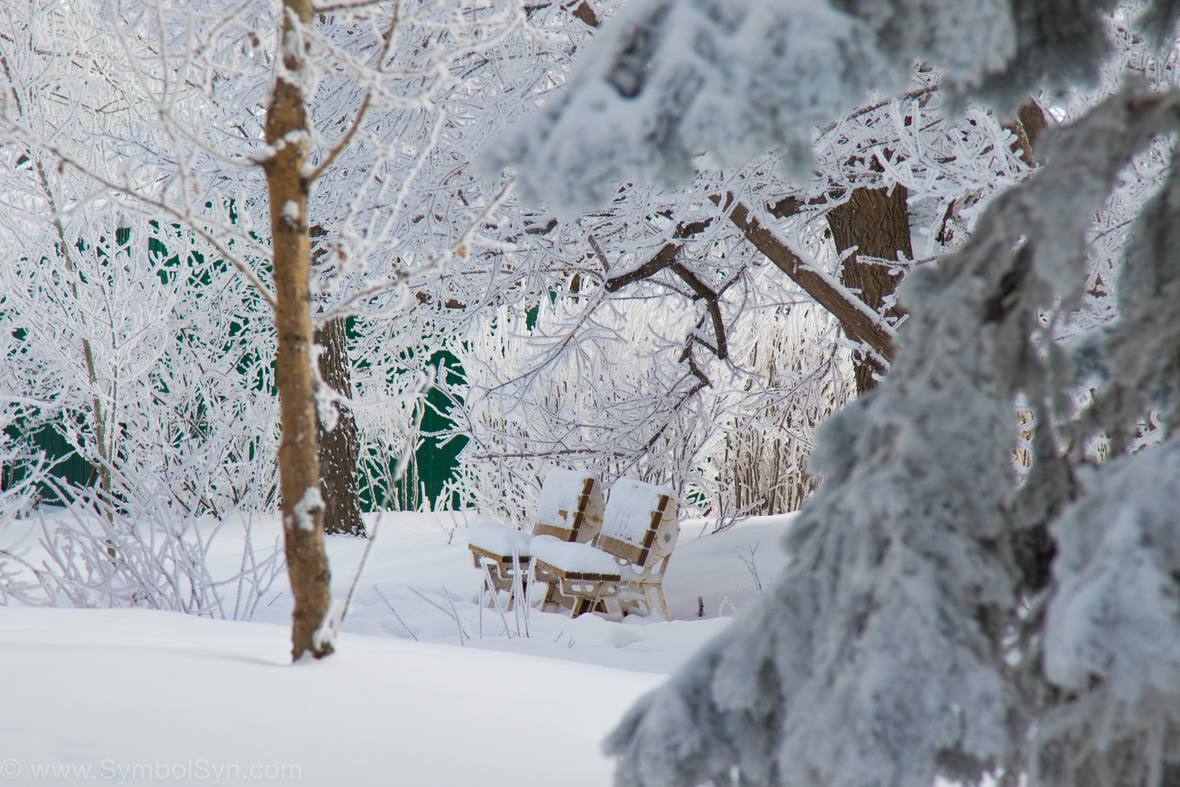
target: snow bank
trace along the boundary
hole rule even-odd
[[[597,744],[629,703],[658,682],[657,676],[521,655],[344,634],[337,655],[320,663],[290,665],[287,628],[265,624],[213,621],[169,612],[38,609],[0,607],[0,675],[22,677],[0,683],[0,761],[10,783],[82,784],[101,779],[123,784],[188,783],[254,781],[315,785],[545,785],[557,780],[572,787],[609,784],[611,767]],[[540,709],[567,709],[570,725],[538,722]]]
[[[13,784],[34,783],[34,765],[47,783],[82,784],[108,777],[111,783],[157,784],[157,764],[177,783],[234,783],[232,766],[244,782],[255,765],[264,781],[318,785],[406,784],[415,787],[447,787],[458,784],[523,787],[553,784],[608,785],[612,766],[598,752],[599,741],[636,697],[652,687],[730,624],[729,617],[750,604],[787,558],[776,543],[788,529],[790,517],[752,519],[722,533],[706,535],[713,522],[689,522],[663,583],[674,620],[631,617],[620,623],[589,614],[571,620],[567,615],[529,612],[530,637],[516,636],[515,619],[478,606],[482,574],[473,568],[464,535],[466,514],[397,514],[366,517],[366,527],[378,537],[333,657],[317,664],[290,666],[290,595],[284,584],[262,600],[252,623],[220,621],[146,610],[0,609],[0,768],[21,768]],[[211,569],[217,577],[238,570],[244,537],[266,546],[282,531],[278,516],[235,516],[201,525],[220,534],[208,542]],[[367,541],[344,535],[324,538],[333,570],[333,596],[343,598]],[[40,529],[18,522],[0,531],[0,546],[39,560],[35,544]],[[550,722],[555,708],[570,709],[570,726]],[[458,625],[466,632],[465,647],[459,647]],[[316,721],[304,721],[309,707]]]

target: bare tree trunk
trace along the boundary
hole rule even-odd
[[[339,404],[339,413],[334,430],[325,430],[321,422],[319,432],[319,459],[325,506],[324,519],[324,531],[330,534],[366,535],[359,504],[359,492],[356,473],[359,459],[359,441],[355,417],[349,407]],[[347,353],[347,337],[346,320],[334,318],[316,333],[316,343],[323,347],[319,360],[319,369],[324,382],[343,397],[351,399],[353,393]]]
[[[856,252],[845,261],[841,272],[842,283],[849,288],[859,291],[861,300],[874,310],[880,312],[886,298],[894,292],[901,275],[891,275],[884,265],[860,262],[860,254],[896,261],[899,252],[912,259],[912,251],[907,200],[908,192],[903,186],[895,185],[890,192],[887,188],[854,190],[848,201],[832,209],[827,217],[837,251],[842,252],[854,246],[858,247]],[[1048,124],[1038,104],[1031,100],[1020,107],[1017,118],[1007,127],[1018,137],[1012,144],[1014,151],[1019,150],[1021,159],[1031,167],[1037,164],[1031,149]],[[875,377],[884,371],[872,357],[857,352],[854,362],[854,371],[858,395],[875,387]],[[894,306],[884,312],[884,317],[895,318],[902,316],[902,310]]]
[[[901,276],[890,273],[885,265],[860,261],[860,254],[895,261],[899,252],[912,259],[907,193],[903,186],[896,185],[891,189],[855,189],[846,202],[835,207],[826,215],[838,253],[855,246],[858,250],[845,260],[841,274],[842,283],[848,288],[859,292],[861,300],[879,314],[887,297],[894,293]],[[857,352],[854,357],[854,370],[857,392],[861,394],[875,387],[875,376],[883,372],[879,363],[870,356]],[[899,317],[903,313],[895,305],[883,312],[885,317]]]
[[[330,606],[329,571],[323,540],[324,505],[320,491],[317,449],[317,428],[311,355],[313,335],[309,294],[310,250],[307,217],[308,180],[302,172],[307,155],[307,119],[303,93],[294,81],[304,68],[304,55],[292,19],[310,26],[312,15],[310,0],[284,0],[285,15],[281,32],[282,59],[267,112],[266,141],[276,151],[264,165],[269,193],[275,289],[275,322],[277,335],[276,382],[280,398],[282,435],[279,452],[279,462],[282,511],[288,572],[294,598],[293,627],[293,658],[297,660],[308,652],[317,659],[333,652],[330,639],[315,636],[326,622]]]

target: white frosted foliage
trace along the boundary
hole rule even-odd
[[[1008,112],[1039,87],[1094,80],[1099,60],[1107,51],[1102,18],[1109,2],[1032,3],[1009,0],[932,1],[917,0],[636,0],[615,15],[584,51],[567,86],[540,111],[484,151],[488,170],[517,165],[520,188],[527,197],[545,199],[557,209],[572,212],[609,201],[619,181],[633,179],[680,185],[693,178],[692,156],[707,151],[731,165],[770,148],[782,148],[795,174],[808,175],[809,144],[818,128],[826,127],[872,93],[900,92],[916,63],[941,71],[945,90],[958,100],[979,96],[995,100]]]
[[[484,154],[491,170],[528,158],[528,165],[521,168],[518,181],[526,194],[544,196],[559,208],[571,209],[605,201],[619,178],[637,176],[667,183],[682,183],[692,176],[691,155],[706,148],[730,163],[789,141],[798,152],[805,151],[811,127],[837,117],[864,97],[868,78],[900,86],[908,75],[907,64],[892,63],[873,47],[871,31],[860,21],[825,4],[798,0],[661,0],[629,4],[593,42],[563,94]]]
[[[1170,718],[1180,721],[1180,519],[1180,440],[1174,440],[1113,464],[1089,480],[1086,493],[1059,518],[1052,529],[1060,551],[1053,570],[1059,584],[1048,606],[1045,655],[1046,676],[1061,687],[1075,691],[1085,689],[1097,678],[1108,688],[1102,698],[1120,727],[1148,727],[1158,720],[1159,709],[1171,708]]]
[[[996,198],[979,222],[974,239],[946,261],[911,272],[901,293],[911,312],[892,371],[876,390],[846,406],[821,427],[811,464],[826,478],[789,533],[790,565],[769,593],[669,684],[634,708],[606,744],[620,759],[616,784],[654,787],[725,782],[736,771],[740,784],[818,784],[844,787],[929,785],[936,776],[973,781],[995,769],[1025,766],[1024,740],[1013,720],[1044,711],[1012,681],[1011,663],[1037,654],[1007,651],[1006,636],[1018,628],[1019,573],[1009,539],[1018,500],[1010,461],[1018,426],[1011,403],[1018,392],[1037,399],[1060,377],[1035,348],[1052,342],[1037,315],[1058,300],[1073,301],[1085,274],[1084,233],[1124,164],[1157,133],[1169,129],[1176,99],[1139,105],[1135,96],[1119,96],[1077,124],[1050,152],[1050,162],[1033,181]],[[1125,698],[1138,697],[1149,686],[1171,689],[1175,679],[1171,658],[1131,679],[1155,647],[1168,648],[1170,633],[1148,648],[1145,623],[1176,617],[1168,563],[1149,565],[1143,532],[1162,537],[1161,527],[1133,514],[1112,531],[1114,574],[1083,566],[1095,526],[1077,528],[1073,560],[1090,585],[1074,585],[1061,573],[1062,587],[1078,587],[1077,605],[1061,625],[1082,648],[1050,675],[1081,689],[1090,675],[1120,681]],[[1131,654],[1123,653],[1095,613],[1130,601],[1136,589],[1149,598],[1142,610],[1125,618]],[[1113,466],[1100,493],[1126,514],[1126,492]],[[1093,500],[1078,507],[1101,523],[1111,519]],[[1128,504],[1166,512],[1172,493],[1162,501]],[[1034,475],[1047,492],[1058,492],[1051,475]],[[1116,671],[1095,674],[1093,661]]]

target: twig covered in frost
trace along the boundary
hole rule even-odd
[[[444,593],[450,606],[449,610],[436,602],[430,599],[415,588],[409,587],[410,591],[455,621],[459,634],[460,644],[463,644],[465,640],[470,638],[463,629],[461,620],[455,608],[448,590],[444,587]]]
[[[745,566],[748,572],[753,579],[755,589],[752,595],[758,595],[762,593],[762,583],[759,574],[755,556],[760,544],[756,544],[747,548],[747,554],[743,554],[739,552],[738,557]]]
[[[373,585],[374,590],[382,600],[398,622],[407,632],[412,639],[417,641],[417,637],[412,630],[404,621],[393,606],[376,585]]]
[[[504,633],[508,638],[512,638],[512,633],[509,628],[507,621],[505,612],[500,601],[498,592],[493,583],[489,567],[486,563],[482,563],[485,579],[485,586],[489,593],[502,622]],[[481,626],[482,624],[482,610],[481,612]]]

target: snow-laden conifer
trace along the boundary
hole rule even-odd
[[[1085,271],[1084,232],[1122,165],[1157,132],[1175,129],[1179,100],[1126,95],[1111,100],[1071,131],[1052,152],[1053,162],[1032,182],[997,199],[962,252],[910,275],[904,294],[913,309],[896,364],[880,390],[847,406],[822,427],[813,463],[826,479],[791,531],[791,566],[767,597],[670,682],[635,708],[607,744],[620,758],[618,782],[625,785],[725,783],[735,767],[743,784],[928,785],[936,774],[973,780],[991,769],[1021,761],[1024,724],[1044,709],[1017,693],[1009,658],[1031,655],[1006,653],[1004,636],[1016,623],[1019,574],[1012,552],[1012,529],[1038,524],[1019,520],[1010,457],[1017,428],[1010,402],[1020,392],[1039,401],[1061,381],[1049,335],[1036,319],[1039,311],[1076,301]],[[1174,521],[1144,513],[1167,508],[1173,480],[1147,502],[1125,504],[1129,471],[1111,466],[1096,494],[1053,525],[1056,537],[1068,532],[1056,571],[1061,585],[1051,606],[1046,634],[1047,680],[1070,690],[1086,689],[1107,670],[1122,702],[1177,694],[1172,658],[1154,659],[1175,636]],[[1133,586],[1152,590],[1119,639],[1098,614],[1126,602]],[[1126,546],[1087,566],[1102,537]],[[1165,718],[1158,706],[1154,726],[1157,758]],[[1102,505],[1132,509],[1108,519]],[[1170,628],[1145,634],[1146,618]]]
[[[722,783],[734,765],[750,784],[928,785],[936,773],[973,780],[1021,750],[1020,725],[1029,710],[1010,682],[1002,637],[1014,622],[1018,575],[1010,550],[1015,488],[1009,464],[1017,424],[1010,403],[1018,392],[1037,395],[1053,376],[1030,337],[1049,340],[1034,318],[1057,298],[1075,300],[1084,277],[1083,233],[1119,169],[1150,136],[1174,121],[1175,100],[1148,112],[1136,110],[1136,98],[1123,95],[1098,111],[1055,148],[1054,162],[1031,183],[997,199],[966,248],[932,268],[914,272],[905,287],[912,314],[895,367],[879,390],[845,408],[822,428],[813,462],[826,480],[791,532],[792,565],[767,598],[680,675],[633,711],[608,744],[621,757],[618,783],[644,785]],[[658,740],[669,740],[682,755],[655,754]]]
[[[847,407],[822,427],[813,461],[826,480],[802,513],[788,540],[792,563],[764,600],[629,715],[608,741],[621,785],[747,784],[928,785],[937,775],[974,781],[989,772],[1014,782],[1023,774],[1036,783],[1157,783],[1180,756],[1173,712],[1180,702],[1170,646],[1177,636],[1174,506],[1171,448],[1089,469],[1086,446],[1105,439],[1106,453],[1123,453],[1151,407],[1170,415],[1175,407],[1174,230],[1177,200],[1171,184],[1144,211],[1129,247],[1118,322],[1093,331],[1066,351],[1056,332],[1087,291],[1087,233],[1126,165],[1159,134],[1176,131],[1180,98],[1130,91],[1093,110],[1047,150],[1049,165],[1029,183],[993,200],[959,253],[909,274],[902,297],[911,312],[892,371],[879,390]],[[797,162],[801,141],[874,89],[895,91],[909,65],[922,59],[941,72],[943,89],[959,99],[981,98],[1009,110],[1036,88],[1096,82],[1112,3],[710,2],[703,0],[652,0],[635,4],[597,39],[565,94],[518,131],[494,164],[518,163],[526,188],[568,210],[602,199],[622,173],[665,182],[685,181],[692,153],[706,149],[730,161],[784,144]],[[1021,488],[1010,468],[1019,427],[1012,402],[1025,402],[1035,418],[1034,469]],[[1119,10],[1123,22],[1140,11],[1151,34],[1171,33],[1172,3]],[[823,52],[825,74],[791,65],[804,52]],[[772,89],[755,77],[767,71],[778,79]],[[1059,554],[1049,577],[1044,570],[1053,548]]]
[[[645,0],[627,5],[587,47],[564,92],[486,153],[488,169],[518,164],[520,189],[570,213],[606,201],[617,181],[626,178],[680,184],[692,178],[692,155],[705,150],[732,164],[769,148],[783,147],[796,172],[809,159],[808,144],[815,126],[826,126],[864,100],[870,92],[896,93],[908,82],[914,62],[927,62],[943,75],[945,89],[958,97],[983,96],[1010,111],[1038,87],[1092,81],[1098,61],[1109,51],[1102,14],[1114,4],[1106,0],[1074,2],[980,1],[976,2],[755,0]]]

